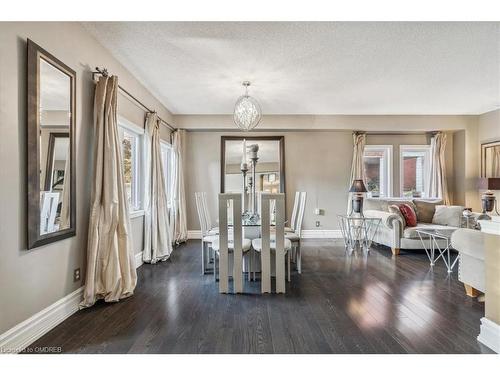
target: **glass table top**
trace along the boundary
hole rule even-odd
[[[452,235],[457,229],[458,228],[442,229],[427,229],[424,228],[420,229],[416,229],[416,232],[424,235],[438,237],[448,239],[450,239]]]

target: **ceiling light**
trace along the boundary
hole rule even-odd
[[[261,119],[262,115],[261,109],[259,104],[257,100],[248,95],[248,87],[252,84],[248,81],[244,81],[242,84],[245,88],[245,94],[239,97],[235,104],[234,110],[233,117],[234,122],[238,128],[244,131],[249,131],[255,128],[259,123]]]

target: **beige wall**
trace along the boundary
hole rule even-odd
[[[75,267],[84,270],[86,253],[88,211],[90,198],[91,150],[94,84],[90,72],[96,66],[107,67],[110,72],[119,76],[120,83],[151,108],[155,108],[164,119],[173,123],[172,115],[126,70],[92,37],[77,23],[0,23],[0,182],[0,250],[1,254],[0,269],[0,334],[80,287],[82,282],[74,283],[72,277]],[[26,244],[26,103],[26,38],[30,38],[75,70],[77,75],[76,90],[77,100],[76,117],[77,213],[77,236],[28,251]],[[142,121],[144,114],[121,98],[119,102],[119,113],[127,117],[135,116],[131,121]],[[142,218],[134,219],[132,228],[136,252],[142,248]]]
[[[485,262],[486,266],[486,289],[485,312],[485,317],[500,325],[500,258],[498,250],[500,247],[500,236],[488,236],[486,244]],[[479,116],[479,144],[488,141],[500,140],[500,110],[495,110]],[[497,202],[500,202],[500,192],[496,192]]]
[[[481,143],[488,141],[500,140],[500,109],[480,115],[478,120],[479,130],[478,138]]]
[[[337,132],[331,131],[319,131],[315,132],[297,132],[249,133],[249,135],[285,135],[285,158],[286,192],[292,192],[299,190],[308,192],[304,222],[304,229],[315,229],[315,221],[320,219],[323,229],[333,229],[337,227],[336,214],[345,213],[350,171],[350,160],[352,153],[352,136],[350,131]],[[200,229],[193,195],[197,191],[207,191],[210,214],[214,223],[217,215],[216,207],[217,195],[220,190],[220,136],[234,134],[225,132],[207,132],[196,131],[187,133],[186,150],[186,195],[188,211],[188,230]],[[287,194],[287,213],[290,214],[293,203],[294,194]],[[317,207],[325,210],[325,216],[316,216],[313,210]]]

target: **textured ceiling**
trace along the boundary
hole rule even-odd
[[[212,22],[91,22],[83,25],[131,71],[175,114],[232,114],[234,102],[243,92],[241,82],[249,79],[252,83],[250,94],[258,99],[265,114],[478,114],[500,107],[500,23],[454,23],[362,22],[350,23],[328,22]]]

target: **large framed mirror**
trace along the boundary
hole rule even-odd
[[[253,162],[252,158],[257,158],[255,166],[255,187],[256,191],[262,191],[274,193],[285,193],[285,161],[284,136],[221,136],[221,192],[245,192],[249,194],[252,188],[253,182]],[[246,164],[247,172],[242,172],[242,163]]]
[[[28,211],[28,250],[36,247],[76,235],[75,148],[75,116],[76,98],[75,94],[76,72],[35,43],[28,39],[27,46],[27,109]]]
[[[491,142],[481,144],[481,176],[485,178],[500,178],[500,140]]]

